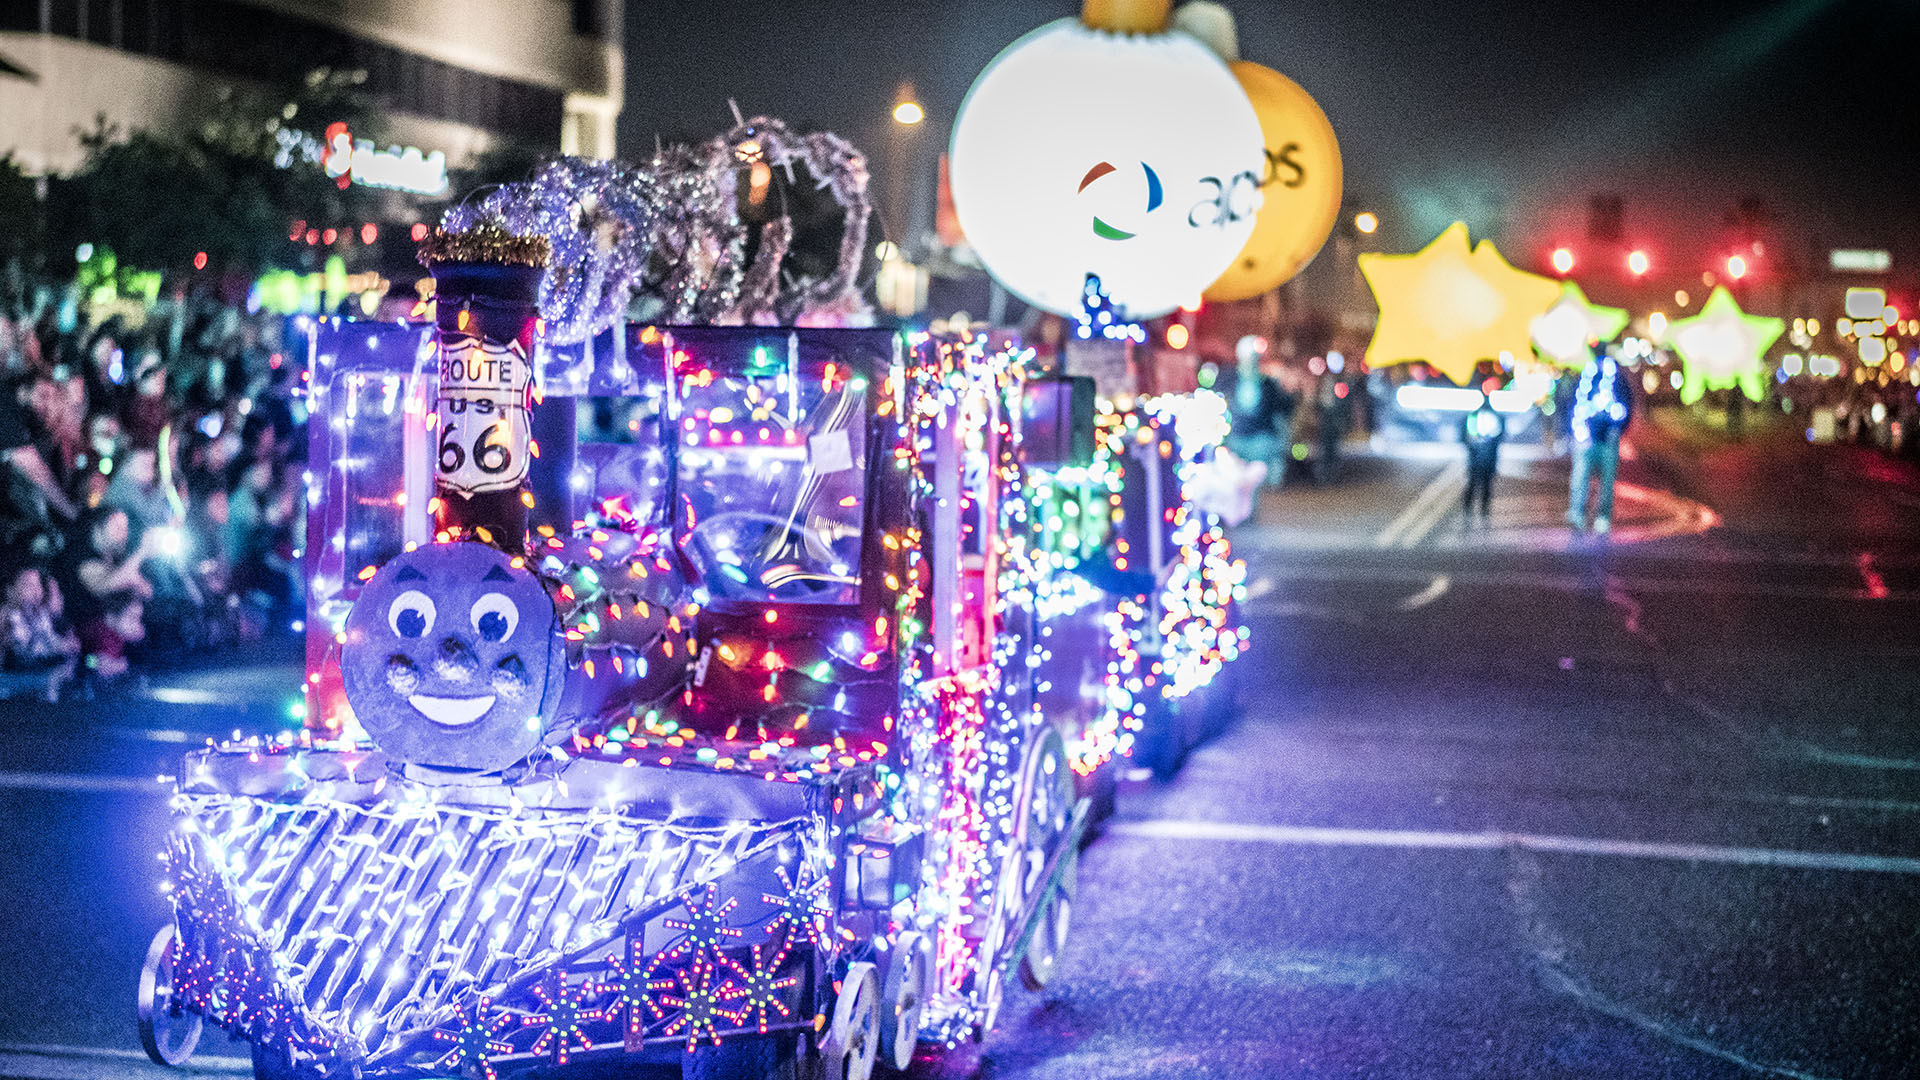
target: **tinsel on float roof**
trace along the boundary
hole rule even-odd
[[[488,263],[543,268],[549,264],[552,254],[551,244],[545,237],[534,235],[517,235],[490,221],[481,221],[464,230],[452,231],[437,226],[421,244],[418,261],[429,267],[444,263]]]

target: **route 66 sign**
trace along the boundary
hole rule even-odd
[[[527,475],[531,433],[528,397],[533,369],[519,342],[502,342],[484,337],[456,333],[443,335],[436,408],[437,424],[436,472],[438,488],[467,495],[517,487]]]

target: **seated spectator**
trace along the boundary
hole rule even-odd
[[[102,505],[122,510],[128,515],[132,527],[142,532],[174,524],[175,510],[166,487],[159,482],[157,452],[152,446],[138,446],[125,453],[123,462],[113,472]]]
[[[173,420],[167,389],[168,372],[157,343],[148,343],[141,348],[132,379],[133,395],[124,403],[123,424],[131,441],[138,445],[152,445],[158,441],[161,433]]]
[[[71,643],[71,655],[77,658],[81,651],[77,634],[66,614],[64,590],[55,576],[48,572],[42,571],[46,594],[46,607],[53,625],[54,632],[61,640]]]
[[[52,451],[38,426],[33,403],[49,398],[44,377],[32,375],[0,390],[0,458],[5,464],[4,475],[0,475],[0,546],[43,563],[59,555],[65,545],[65,525],[79,513],[50,464]]]
[[[176,512],[177,494],[158,479],[159,459],[154,449],[139,447],[127,452],[125,466],[116,469],[101,506],[124,511],[149,556],[140,567],[151,588],[143,598],[150,646],[148,652],[157,659],[179,659],[211,643],[219,636],[205,619],[207,604],[194,574],[198,562],[218,544],[188,530],[192,522]]]
[[[122,463],[122,441],[118,417],[110,412],[97,412],[88,421],[88,437],[89,467],[78,491],[81,502],[89,506],[97,506],[101,504],[110,485],[112,471]]]
[[[91,637],[83,627],[82,642],[86,649],[85,663],[89,672],[98,679],[111,680],[125,674],[130,666],[126,648],[144,640],[147,636],[144,626],[144,601],[137,596],[123,594],[111,600],[102,610],[99,620],[92,625]]]
[[[64,365],[56,368],[51,377],[37,381],[33,389],[32,405],[42,453],[57,481],[70,497],[76,489],[76,472],[85,465],[87,403],[85,382]]]
[[[72,632],[61,627],[52,605],[52,595],[40,569],[27,567],[16,571],[6,588],[4,602],[0,602],[0,633],[4,634],[4,669],[9,672],[45,676],[44,693],[50,701],[57,698],[60,687],[71,677],[81,646]]]
[[[82,533],[70,592],[75,608],[75,621],[90,669],[107,677],[125,671],[125,646],[146,636],[137,622],[144,613],[144,601],[153,595],[153,587],[142,572],[142,564],[155,554],[154,548],[163,534],[152,530],[142,536],[139,544],[133,544],[128,514],[116,508],[104,507],[94,512]],[[128,622],[129,612],[134,612],[133,625]]]
[[[298,617],[302,600],[298,565],[280,551],[296,510],[292,490],[275,487],[273,465],[263,460],[248,466],[226,501],[223,544],[230,562],[233,587],[251,607],[263,613],[271,624],[283,624]]]

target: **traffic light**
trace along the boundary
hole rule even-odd
[[[1555,272],[1564,275],[1571,270],[1575,262],[1574,253],[1568,248],[1563,246],[1555,249],[1551,255],[1551,264]]]
[[[1728,257],[1725,265],[1727,275],[1732,279],[1737,281],[1745,277],[1748,271],[1748,264],[1743,256],[1736,254]]]
[[[1650,262],[1647,253],[1640,249],[1634,249],[1628,254],[1626,262],[1628,270],[1637,277],[1646,274],[1650,267]]]

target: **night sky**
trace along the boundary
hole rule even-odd
[[[1244,56],[1292,76],[1319,99],[1342,142],[1348,211],[1381,210],[1387,244],[1418,246],[1457,217],[1506,245],[1523,266],[1555,242],[1581,239],[1589,194],[1614,191],[1625,200],[1628,231],[1670,260],[1710,258],[1726,215],[1744,196],[1762,199],[1794,246],[1890,246],[1905,277],[1920,257],[1920,0],[1789,0],[1783,3],[1563,2],[1243,0],[1234,7]],[[629,4],[627,102],[620,128],[624,154],[641,157],[655,137],[708,135],[727,125],[729,96],[744,110],[838,131],[885,160],[886,116],[898,83],[911,80],[929,113],[926,137],[938,140],[973,78],[1005,44],[1050,19],[1077,13],[1074,3],[1033,0],[848,0],[839,4],[641,0]]]

